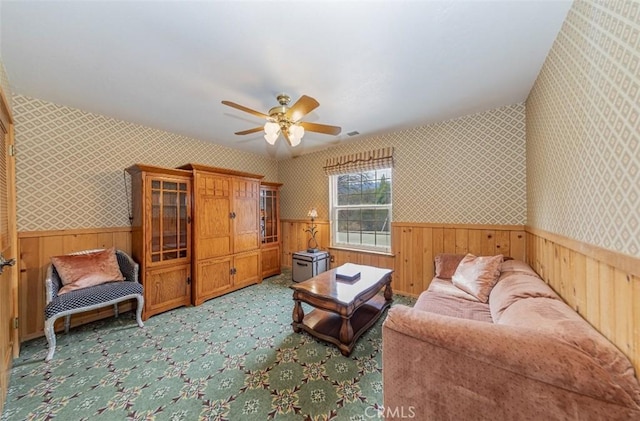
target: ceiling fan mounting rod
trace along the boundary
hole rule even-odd
[[[282,105],[285,106],[287,106],[291,99],[288,95],[283,93],[284,94],[279,94],[277,97],[278,102]]]

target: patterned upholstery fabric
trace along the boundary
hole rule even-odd
[[[69,310],[81,308],[110,301],[118,298],[133,294],[142,294],[143,290],[142,285],[136,282],[113,282],[72,291],[59,296],[55,296],[51,302],[45,307],[45,318],[47,319],[61,312]]]

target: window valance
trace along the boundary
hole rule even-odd
[[[326,175],[335,175],[374,170],[393,167],[393,146],[379,149],[336,157],[327,159],[324,169]]]

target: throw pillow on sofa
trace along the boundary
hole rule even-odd
[[[489,256],[476,256],[468,253],[461,261],[452,277],[453,284],[460,289],[470,294],[483,303],[487,303],[491,291],[498,280],[503,260],[503,255]]]
[[[465,256],[464,254],[441,253],[436,255],[434,259],[435,265],[435,277],[442,279],[451,279],[455,272],[459,264]]]

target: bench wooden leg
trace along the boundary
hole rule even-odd
[[[137,299],[137,303],[138,301],[136,312],[136,320],[139,327],[144,327],[144,325],[141,317],[144,305],[144,298],[141,294],[136,297]]]
[[[65,334],[67,334],[69,333],[70,325],[70,321],[71,315],[67,315],[66,317],[65,315],[65,321],[64,325],[65,329]]]
[[[45,321],[45,334],[48,344],[48,352],[44,362],[48,362],[52,359],[55,352],[56,342],[56,338],[54,328],[54,324],[57,318],[52,318]]]

